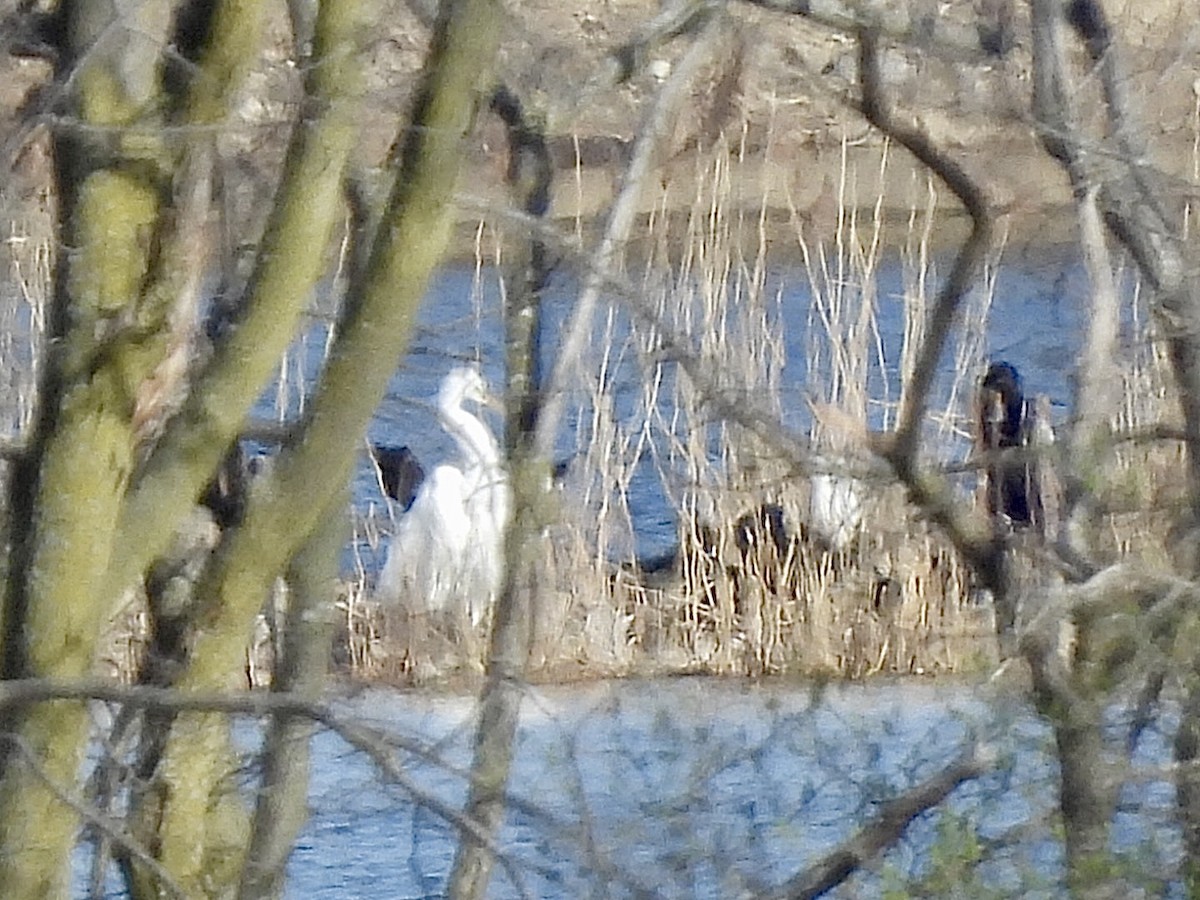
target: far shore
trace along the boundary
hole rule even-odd
[[[695,153],[673,159],[651,178],[640,201],[641,216],[627,249],[637,259],[641,241],[660,240],[664,223],[682,241],[688,216],[718,208],[728,221],[740,219],[745,251],[756,254],[761,229],[773,258],[783,264],[800,260],[800,235],[812,246],[835,236],[839,214],[855,222],[864,240],[879,215],[884,251],[898,252],[922,229],[924,216],[932,210],[931,249],[938,253],[951,252],[966,239],[972,225],[952,192],[902,150],[891,148],[884,166],[882,143],[876,142],[847,149],[844,166],[839,147],[793,150],[790,165],[764,154],[723,160],[718,184],[714,184],[712,159]],[[948,153],[966,167],[993,200],[996,239],[1004,241],[1006,254],[1059,259],[1078,242],[1075,210],[1066,176],[1030,137],[1024,141],[1007,141],[1003,147],[981,142]],[[562,234],[572,239],[582,238],[584,250],[595,247],[624,175],[620,160],[556,170],[551,219]],[[457,262],[474,259],[481,206],[504,207],[508,202],[494,175],[494,163],[476,159],[463,176],[460,195],[466,202],[449,258]],[[1169,176],[1188,158],[1191,148],[1176,147],[1169,157],[1178,164],[1163,166]],[[494,185],[479,194],[480,185]]]

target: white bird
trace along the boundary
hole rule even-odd
[[[400,518],[376,592],[383,602],[404,602],[412,612],[464,611],[474,627],[480,625],[492,607],[503,577],[503,544],[510,511],[510,492],[498,445],[487,424],[462,407],[465,402],[487,403],[487,386],[477,368],[463,367],[452,370],[443,380],[436,399],[439,422],[455,442],[460,456],[457,465],[446,463],[436,466],[420,487],[410,509]]]
[[[831,551],[845,550],[861,525],[863,508],[863,484],[855,478],[843,474],[820,473],[810,476],[809,525]]]

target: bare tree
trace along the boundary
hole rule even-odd
[[[63,236],[50,319],[50,357],[39,392],[40,414],[9,479],[11,553],[3,610],[3,670],[8,677],[75,678],[89,673],[102,624],[168,543],[243,424],[323,271],[324,249],[340,216],[343,174],[361,119],[362,70],[357,56],[368,21],[365,3],[322,4],[316,18],[306,95],[255,267],[235,316],[201,372],[185,378],[196,338],[200,280],[211,258],[215,129],[225,121],[262,37],[261,4],[153,3],[133,9],[86,3],[61,4],[57,72],[63,124],[52,131]],[[412,314],[448,237],[452,209],[442,201],[456,175],[462,140],[499,34],[493,3],[442,4],[423,86],[397,156],[394,189],[366,270],[349,288],[338,330],[338,349],[301,430],[199,579],[194,602],[171,627],[182,656],[160,678],[184,691],[230,688],[240,676],[244,640],[271,584],[342,498],[358,442],[412,329]],[[233,764],[223,717],[196,712],[156,718],[142,759],[153,787],[138,794],[134,831],[155,849],[156,866],[131,859],[131,890],[154,895],[165,872],[187,894],[238,883],[250,818],[224,784]],[[64,894],[78,811],[57,801],[47,784],[72,784],[84,752],[86,715],[78,702],[25,706],[7,744],[1,784],[3,881],[12,897]],[[35,772],[16,745],[40,760]]]
[[[830,465],[752,397],[737,393],[669,317],[638,299],[619,265],[650,176],[669,162],[680,113],[724,30],[746,11],[824,29],[855,45],[851,78],[831,92],[849,115],[906,152],[915,168],[947,188],[966,214],[967,230],[923,324],[895,427],[871,432],[860,422],[845,429],[861,461],[833,475],[902,489],[911,514],[937,526],[993,605],[1001,671],[1022,670],[1032,702],[1054,734],[1068,889],[1076,896],[1118,895],[1130,886],[1111,849],[1121,790],[1132,778],[1132,756],[1165,691],[1182,697],[1183,716],[1174,734],[1176,807],[1190,889],[1200,880],[1200,705],[1194,687],[1200,661],[1179,637],[1195,627],[1195,538],[1181,541],[1183,563],[1170,573],[1122,560],[1104,548],[1105,484],[1121,445],[1110,420],[1120,315],[1113,254],[1123,247],[1145,280],[1171,359],[1184,427],[1158,434],[1185,446],[1189,485],[1177,529],[1193,532],[1200,487],[1200,309],[1182,221],[1141,145],[1117,33],[1095,0],[1032,0],[1028,22],[1006,2],[983,2],[969,15],[939,16],[930,4],[680,2],[663,9],[614,48],[578,103],[640,74],[655,52],[673,50],[675,63],[648,108],[596,249],[588,254],[546,219],[555,176],[548,139],[520,90],[495,74],[506,15],[490,0],[450,0],[416,14],[431,34],[410,117],[392,145],[387,201],[376,210],[351,157],[367,109],[363,49],[378,12],[362,0],[287,4],[302,81],[282,170],[247,278],[230,269],[215,220],[226,203],[222,145],[263,36],[264,4],[154,1],[131,5],[62,1],[51,14],[28,2],[5,12],[25,36],[11,48],[54,61],[18,141],[46,140],[53,163],[57,252],[35,420],[8,459],[5,586],[1,610],[0,881],[9,897],[67,895],[71,853],[81,822],[106,836],[134,896],[279,896],[284,866],[305,815],[307,748],[315,723],[335,730],[408,795],[451,825],[458,840],[449,895],[482,898],[498,861],[519,893],[529,893],[501,835],[505,815],[514,810],[539,821],[601,878],[639,897],[655,892],[591,840],[586,821],[567,823],[513,795],[511,779],[537,599],[536,557],[555,514],[548,476],[567,398],[606,291],[649,333],[645,356],[676,367],[706,415],[735,425],[792,477]],[[357,447],[413,332],[417,308],[451,237],[456,179],[475,117],[495,114],[506,128],[510,201],[505,220],[507,454],[515,511],[492,629],[462,812],[413,782],[398,753],[432,759],[438,754],[355,724],[320,702],[343,511]],[[1000,450],[1058,463],[1067,489],[1062,538],[1027,540],[968,504],[925,440],[939,370],[997,234],[998,205],[951,143],[939,138],[890,80],[895,58],[988,64],[1027,49],[1033,91],[1021,99],[1045,152],[1063,168],[1071,187],[1092,296],[1069,433],[1057,448]],[[330,242],[348,211],[352,237],[331,352],[305,416],[287,427],[278,459],[219,536],[196,507],[238,436],[328,267]],[[743,884],[746,896],[817,897],[860,873],[962,784],[987,776],[998,764],[992,748],[968,741],[955,758],[855,818],[856,832],[814,863],[796,862],[777,884]],[[112,734],[135,743],[137,776],[125,822],[77,797],[90,697],[123,706]],[[130,688],[91,680],[100,635],[132,589],[149,593],[152,656]],[[256,616],[280,576],[292,592],[272,694],[239,695],[243,655]],[[558,257],[580,266],[582,289],[557,355],[543,379],[541,296]],[[230,713],[271,715],[255,809],[235,783]],[[713,587],[725,646],[735,643],[733,589]],[[206,347],[204,294],[219,257],[226,265]],[[1114,741],[1105,716],[1132,695],[1135,705],[1122,740]],[[717,549],[705,570],[725,573]],[[722,81],[722,116],[735,106]]]

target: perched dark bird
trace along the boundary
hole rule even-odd
[[[981,432],[985,445],[990,448],[1003,448],[1020,446],[1025,412],[1025,403],[1021,378],[1016,368],[1005,360],[990,365],[981,383]]]
[[[985,470],[987,507],[990,515],[1004,518],[1015,527],[1040,525],[1042,519],[1036,464],[1032,459],[1012,459],[996,452],[1035,444],[1036,418],[1024,397],[1021,379],[1017,369],[1008,362],[1000,361],[990,365],[981,383],[978,437],[980,449],[993,455]]]
[[[425,472],[415,455],[407,446],[395,446],[373,445],[372,454],[379,471],[385,493],[399,505],[404,512],[409,510],[421,485],[425,479]]]
[[[217,526],[223,531],[241,524],[245,513],[251,473],[248,460],[240,442],[235,440],[223,458],[216,472],[201,494],[200,503],[210,511]]]

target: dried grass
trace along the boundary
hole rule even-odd
[[[808,535],[809,478],[748,428],[714,415],[708,396],[747,397],[782,420],[797,401],[784,395],[786,313],[779,289],[768,289],[771,261],[762,211],[756,216],[735,200],[742,147],[721,144],[696,159],[689,215],[668,215],[666,201],[649,216],[635,302],[653,315],[623,316],[614,305],[598,327],[589,378],[578,398],[578,455],[561,497],[561,523],[550,533],[535,582],[536,633],[532,669],[543,678],[668,671],[743,674],[819,672],[858,677],[879,672],[963,671],[994,659],[992,611],[978,603],[969,575],[945,541],[918,521],[897,487],[867,480],[863,527],[850,546],[832,551]],[[815,418],[801,443],[856,473],[867,464],[860,440],[868,428],[887,427],[899,402],[879,323],[884,303],[903,303],[904,341],[898,366],[910,365],[922,333],[925,287],[932,279],[929,246],[935,197],[911,215],[903,299],[880,297],[882,199],[862,222],[845,146],[835,231],[827,242],[810,238],[798,215],[795,237],[809,277],[806,395],[813,404],[837,410],[840,430]],[[931,418],[930,441],[953,447],[954,462],[965,460],[975,373],[982,369],[981,334],[991,300],[995,268],[969,310],[972,326],[956,347],[958,379],[948,389],[945,408]],[[636,559],[631,487],[648,464],[678,517],[676,554],[661,568]],[[789,535],[777,544],[760,524],[752,546],[739,545],[737,522],[782,507]],[[711,382],[698,386],[662,352],[667,341],[694,354]],[[872,184],[885,183],[886,151]],[[635,371],[635,397],[621,397]],[[378,667],[364,659],[363,674]]]
[[[669,211],[668,188],[647,219],[636,299],[653,317],[627,316],[614,304],[600,320],[576,401],[576,456],[558,496],[560,522],[548,532],[534,578],[533,676],[556,679],[670,671],[751,674],[817,672],[859,677],[881,672],[943,672],[976,669],[994,660],[992,615],[951,547],[915,516],[899,488],[869,474],[860,436],[893,425],[915,357],[936,272],[931,248],[937,192],[931,181],[917,187],[900,258],[903,298],[881,295],[883,197],[866,214],[846,143],[830,232],[815,233],[804,214],[793,215],[795,243],[808,280],[804,392],[813,410],[836,410],[835,416],[812,415],[797,443],[864,484],[867,497],[857,540],[837,551],[826,548],[807,529],[811,472],[780,456],[751,430],[714,414],[708,392],[751,397],[796,432],[797,397],[785,397],[786,329],[797,326],[773,277],[766,203],[748,213],[745,146],[722,142],[694,158],[691,205],[684,217]],[[369,596],[383,537],[393,526],[382,494],[355,523],[353,569],[339,598],[338,663],[357,677],[401,683],[456,668],[477,672],[484,651],[480,640],[464,649],[453,623],[400,621],[383,613]],[[0,410],[11,436],[24,433],[33,415],[52,262],[48,205],[9,227],[9,290],[0,304],[0,362],[10,375],[0,395]],[[1169,566],[1182,504],[1182,445],[1144,442],[1120,445],[1101,494],[1108,507],[1105,549],[1113,556]],[[1167,351],[1134,284],[1123,341],[1121,405],[1111,424],[1119,433],[1180,422]],[[973,397],[1000,257],[998,249],[980,288],[971,298],[953,349],[956,379],[946,387],[926,431],[937,463],[967,460]],[[638,559],[631,495],[649,465],[678,518],[676,556],[657,572]],[[116,673],[137,670],[147,641],[144,608],[132,602],[114,625],[102,664]],[[306,402],[303,340],[281,362],[275,411],[282,420],[299,414]],[[778,546],[760,525],[753,547],[739,546],[737,522],[773,506],[783,510],[789,534]],[[667,336],[696,355],[712,383],[698,386],[662,352]],[[903,303],[900,351],[885,346],[879,322]],[[867,183],[885,184],[890,150],[885,149]],[[480,269],[495,262],[479,230],[476,238]]]

